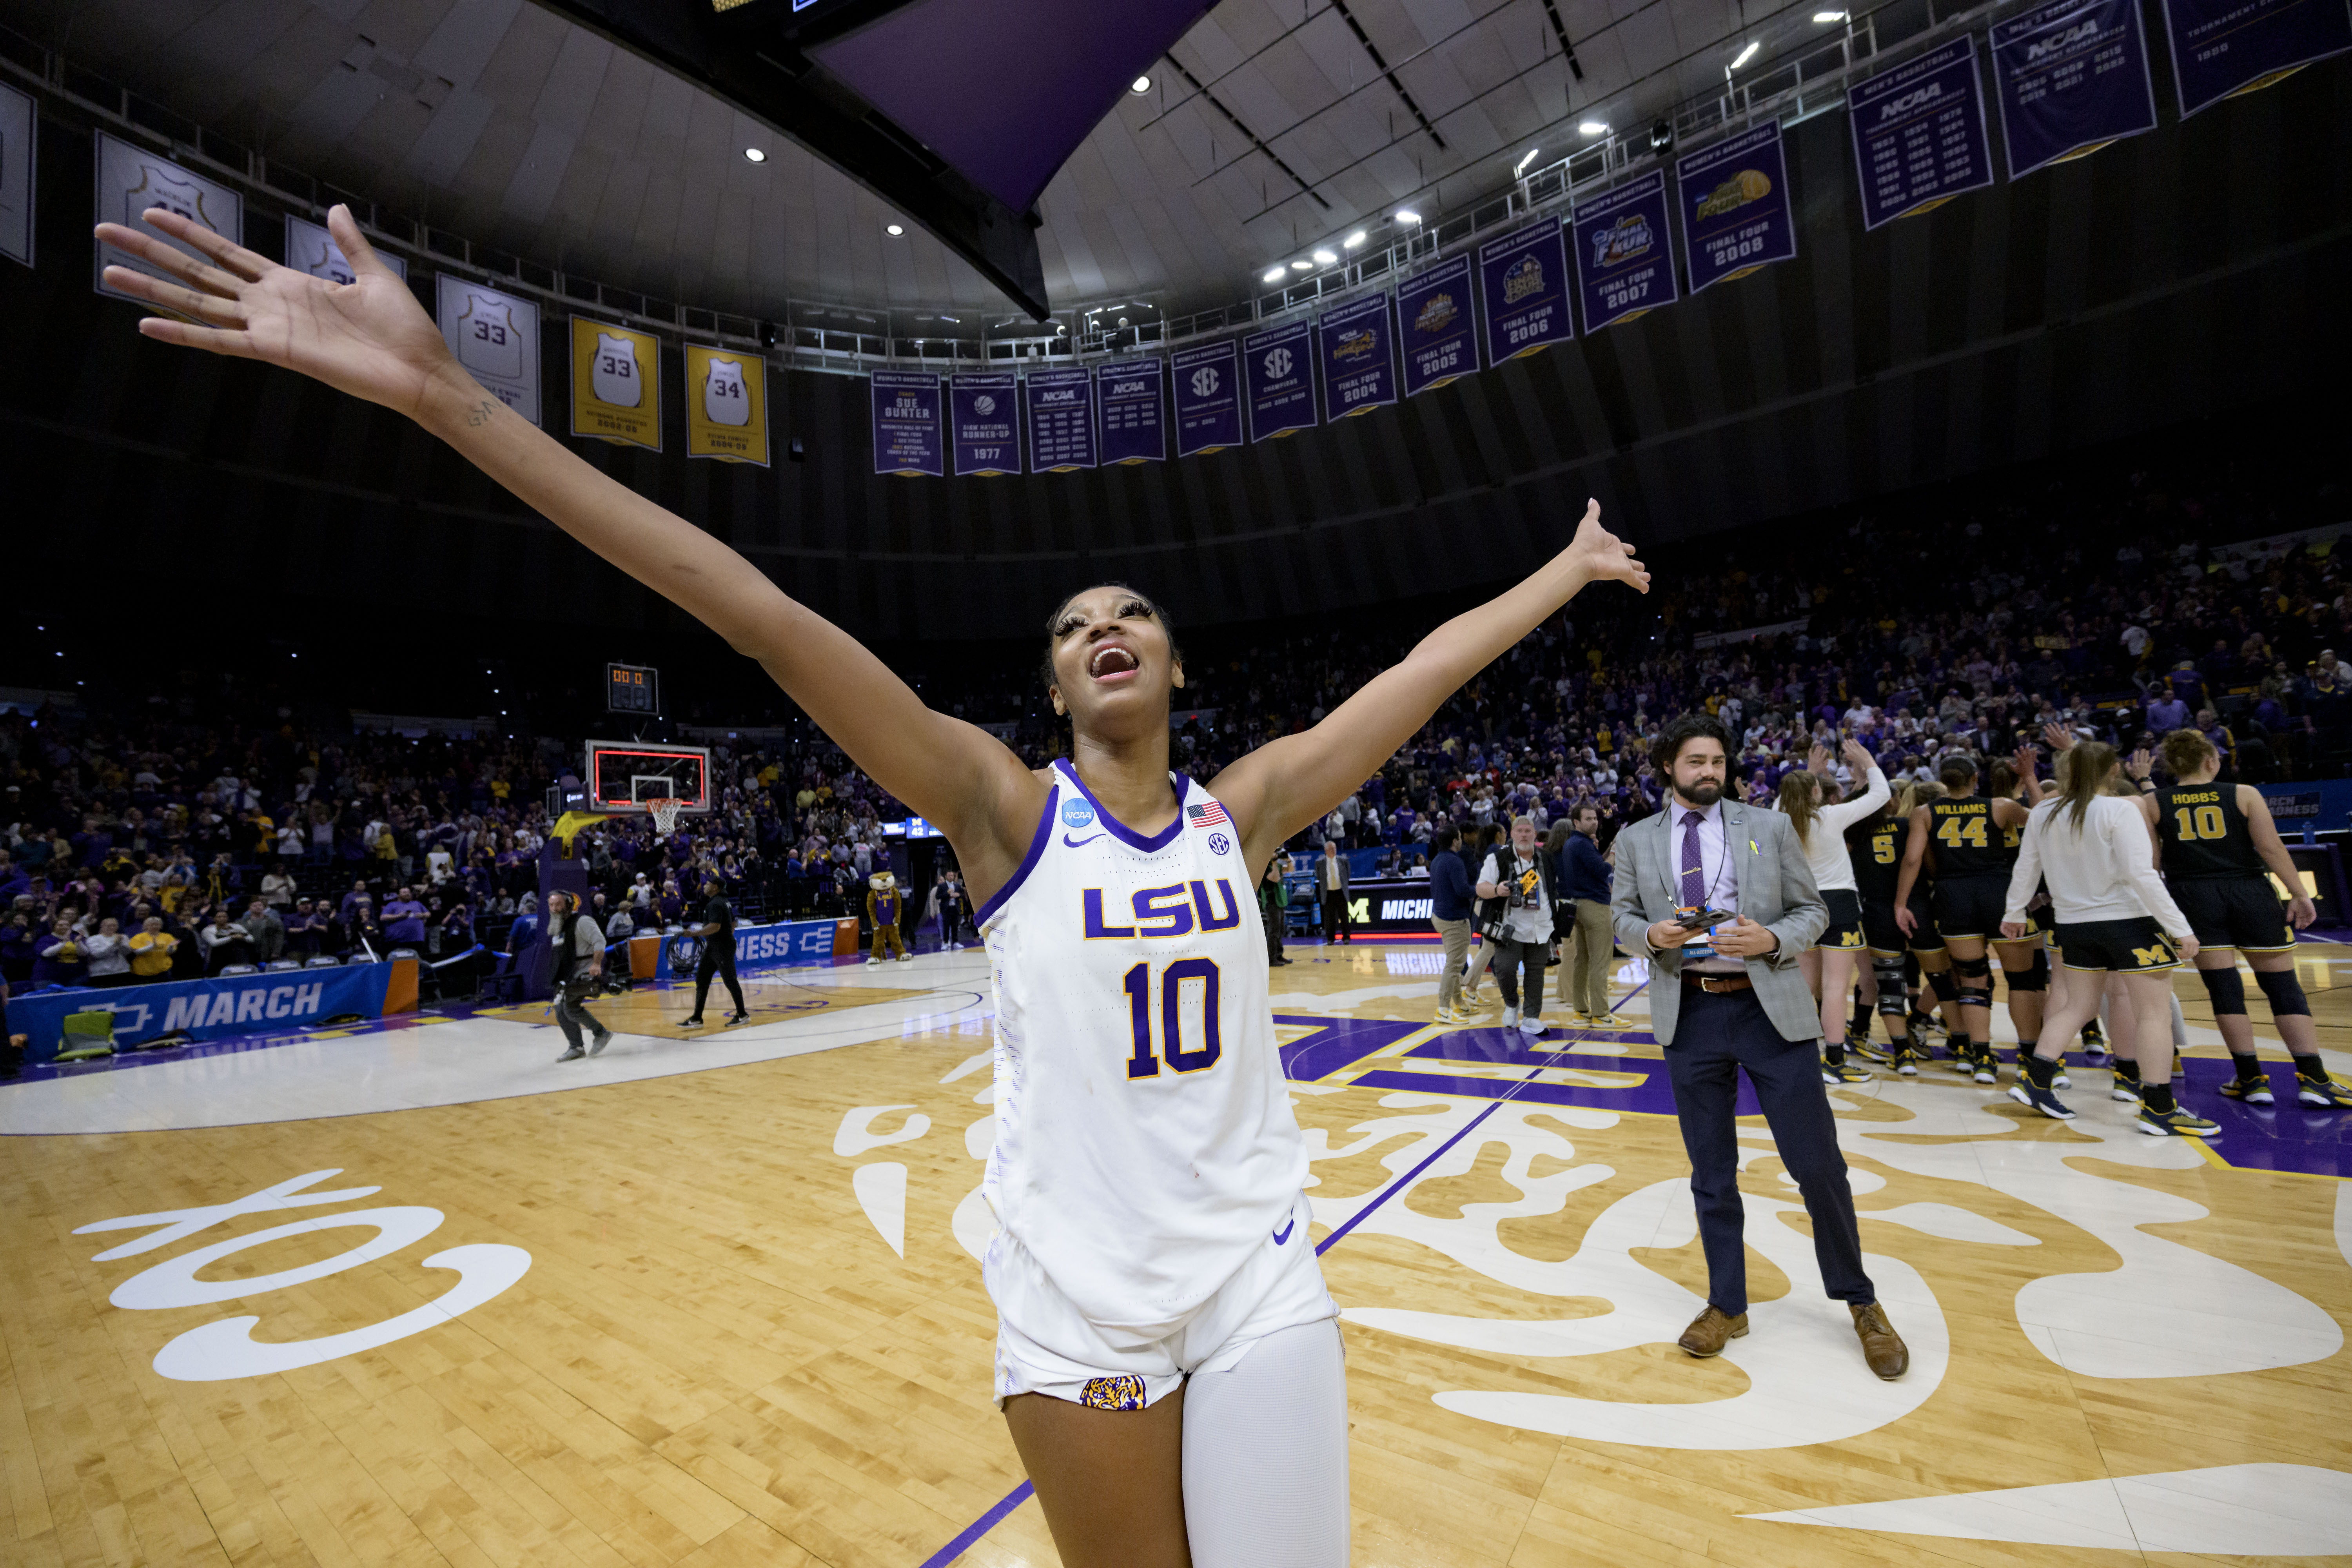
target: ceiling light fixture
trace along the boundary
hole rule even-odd
[[[1148,75],[1139,75],[1130,85],[1130,91],[1135,94],[1141,95],[1149,92],[1152,85],[1152,79]]]
[[[1293,270],[1302,271],[1311,270],[1313,263],[1306,258],[1294,259],[1288,264]]]
[[[1286,268],[1277,264],[1263,275],[1262,281],[1270,284],[1279,282],[1286,276]]]
[[[1749,62],[1760,49],[1760,41],[1750,40],[1735,59],[1730,68],[1735,71],[1742,68]]]
[[[1816,24],[1830,24],[1846,21],[1848,14],[1843,11],[1825,10],[1814,13],[1812,19]]]
[[[1327,267],[1336,265],[1339,259],[1338,254],[1327,249],[1318,249],[1313,253],[1313,259],[1317,264]]]
[[[1540,147],[1531,147],[1514,167],[1513,175],[1515,179],[1521,177],[1528,164],[1535,159],[1540,150]]]
[[[762,149],[756,147],[746,147],[743,152],[743,155],[747,161],[754,164],[763,163],[768,156]]]
[[[1342,244],[1344,248],[1354,249],[1368,242],[1369,235],[1367,230],[1359,230],[1347,237]]]
[[[895,237],[903,236],[905,232],[904,226],[897,223],[886,224],[886,233],[889,236]]]
[[[1611,128],[1606,122],[1595,120],[1589,120],[1580,123],[1579,127],[1580,134],[1589,137],[1607,134]]]
[[[1396,222],[1406,225],[1418,225],[1423,221],[1419,214],[1409,209],[1400,209],[1394,216]]]

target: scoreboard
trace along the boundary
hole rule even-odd
[[[659,713],[657,670],[649,667],[635,667],[615,663],[607,663],[607,711],[653,717]]]

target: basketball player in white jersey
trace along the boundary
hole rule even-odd
[[[1264,946],[1247,901],[1282,842],[1338,805],[1465,682],[1596,579],[1647,586],[1648,574],[1590,507],[1570,547],[1503,596],[1445,624],[1309,731],[1263,745],[1204,784],[1171,772],[1169,711],[1184,668],[1163,615],[1133,590],[1100,585],[1070,596],[1052,616],[1046,666],[1053,706],[1071,722],[1070,760],[1034,772],[985,730],[930,710],[862,643],[797,603],[715,537],[601,474],[472,381],[409,290],[388,272],[340,205],[330,225],[360,279],[342,289],[281,267],[164,214],[145,220],[216,260],[203,267],[153,238],[110,224],[100,235],[194,288],[115,269],[107,281],[205,324],[148,318],[147,336],[284,365],[410,415],[583,543],[693,614],[763,667],[879,786],[943,828],[976,898],[997,995],[996,1137],[984,1184],[1000,1225],[983,1268],[1001,1319],[993,1387],[1065,1562],[1076,1568],[1339,1568],[1348,1563],[1347,1417],[1340,1334],[1315,1259],[1302,1185],[1308,1163],[1276,1055]]]

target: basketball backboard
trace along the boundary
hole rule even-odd
[[[610,815],[646,814],[650,799],[671,798],[685,802],[684,811],[698,815],[711,810],[709,748],[644,742],[588,742],[583,777],[590,795],[588,810]]]

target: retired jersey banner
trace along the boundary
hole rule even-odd
[[[1715,283],[1737,279],[1772,263],[1793,258],[1797,253],[1796,229],[1790,208],[1781,128],[1777,120],[1678,158],[1675,168],[1684,259],[1693,294]]]
[[[2352,48],[2352,12],[2342,0],[2163,0],[2180,113],[2184,119],[2227,97],[2266,87],[2307,64]]]
[[[1017,417],[1019,385],[1012,373],[951,375],[949,419],[954,473],[961,477],[998,477],[1021,474],[1023,468]]]
[[[35,247],[36,149],[37,115],[34,99],[12,88],[0,86],[0,254],[29,267],[34,265]]]
[[[1317,343],[1321,361],[1328,417],[1334,422],[1398,402],[1391,297],[1384,293],[1325,311],[1317,323]]]
[[[2049,0],[1991,27],[1990,39],[2010,178],[2013,180],[2048,164],[2088,154],[2111,142],[2155,129],[2157,115],[2143,23],[2138,0]]]
[[[1679,289],[1672,255],[1664,170],[1660,168],[1574,206],[1572,227],[1586,333],[1634,318],[1679,299]]]
[[[1095,413],[1095,375],[1089,369],[1070,369],[1032,373],[1024,382],[1023,399],[1029,427],[1030,468],[1036,472],[1063,472],[1096,468],[1097,460]]]
[[[765,362],[759,356],[688,343],[685,349],[688,456],[767,467],[771,458],[764,388]]]
[[[283,265],[337,284],[350,285],[356,281],[356,275],[349,260],[325,226],[291,215],[286,218]],[[404,280],[407,277],[405,260],[398,256],[379,250],[376,256],[393,272]]]
[[[1249,393],[1251,437],[1254,442],[1277,438],[1319,424],[1315,383],[1315,353],[1310,322],[1300,321],[1246,338],[1243,343],[1243,359]]]
[[[940,477],[944,471],[944,426],[941,379],[937,373],[876,371],[869,375],[872,407],[875,470],[877,474]]]
[[[662,446],[658,342],[653,336],[576,315],[572,320],[572,433],[661,451]]]
[[[1129,465],[1166,460],[1166,438],[1163,397],[1166,361],[1155,358],[1102,364],[1097,372],[1097,395],[1099,409],[1100,460],[1103,465]]]
[[[1409,397],[1480,370],[1472,308],[1469,257],[1462,254],[1413,278],[1399,287],[1396,300],[1402,367],[1402,390]]]
[[[510,408],[536,425],[541,424],[540,329],[538,308],[531,301],[445,274],[437,276],[438,323],[457,359],[476,380]]]
[[[1993,178],[1974,37],[1969,35],[1850,87],[1847,98],[1866,230],[1898,218],[1927,211],[1965,192],[1991,184]]]
[[[99,218],[148,233],[211,265],[210,258],[148,226],[140,215],[158,206],[184,216],[236,244],[242,244],[242,204],[237,193],[147,150],[99,132],[97,138],[95,210]],[[104,286],[104,268],[118,265],[158,279],[168,276],[158,267],[103,244],[96,244],[93,279],[96,291],[118,298],[134,298]]]
[[[1495,364],[1572,339],[1574,331],[1569,295],[1570,278],[1562,225],[1555,214],[1479,247],[1478,260],[1488,363]]]
[[[1189,457],[1242,444],[1241,381],[1236,342],[1226,341],[1175,353],[1168,363],[1173,377],[1179,456]]]

